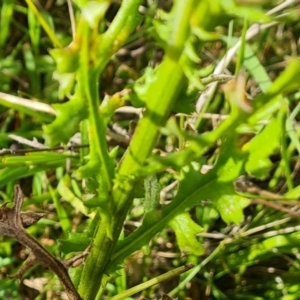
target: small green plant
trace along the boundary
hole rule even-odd
[[[125,299],[143,291],[143,296],[150,297],[156,292],[149,287],[181,275],[179,283],[165,291],[171,297],[188,297],[187,284],[198,284],[197,299],[280,299],[297,299],[300,292],[295,280],[298,267],[298,257],[293,248],[299,246],[299,229],[294,217],[300,213],[288,207],[300,197],[296,177],[300,150],[298,125],[300,60],[296,55],[288,60],[280,70],[268,71],[267,65],[279,63],[275,58],[262,57],[268,51],[283,53],[269,35],[285,24],[295,24],[294,15],[299,4],[284,3],[275,8],[275,1],[257,1],[256,6],[244,1],[214,1],[178,0],[161,4],[155,1],[125,0],[121,2],[77,0],[62,6],[42,9],[31,0],[26,0],[27,7],[10,0],[4,0],[1,9],[0,34],[0,90],[1,118],[0,147],[0,184],[3,200],[11,204],[0,208],[0,233],[18,241],[31,251],[28,261],[36,261],[56,274],[70,299]],[[132,287],[125,273],[138,250],[148,267],[147,255],[163,245],[157,241],[159,237],[166,242],[169,228],[174,237],[171,248],[179,255],[152,276],[145,269],[139,280],[148,279],[146,283]],[[293,264],[284,264],[286,269],[279,284],[275,277],[266,276],[265,287],[249,276],[249,272],[262,261],[275,270],[277,265],[273,261],[281,255],[292,257]],[[4,268],[13,264],[12,240],[2,239],[3,247],[0,251],[0,265]],[[32,209],[42,209],[44,205],[51,216],[29,222],[31,235],[26,233],[24,219]],[[13,204],[13,187],[18,182],[24,186],[25,179],[32,188],[32,195],[23,205],[24,214],[20,213],[21,193],[17,186]],[[47,250],[31,236],[43,234],[43,228],[52,228],[54,243]],[[17,297],[16,286],[8,279],[2,279],[0,297]],[[57,289],[53,280],[48,279],[38,298],[53,291]],[[13,25],[24,38],[8,42]],[[16,275],[25,277],[34,263],[26,263]],[[25,149],[8,148],[13,140],[24,145]],[[14,95],[13,86],[17,82],[23,95]],[[28,18],[26,24],[16,21],[16,15]],[[78,266],[69,275],[65,267]],[[68,259],[58,260],[59,252]],[[127,117],[127,111],[133,112],[134,117]],[[211,238],[221,239],[215,245]],[[70,22],[61,18],[70,15]],[[11,234],[8,224],[16,230]],[[23,238],[17,234],[18,230],[24,233]],[[132,231],[127,235],[124,226]],[[249,42],[257,34],[257,41]]]

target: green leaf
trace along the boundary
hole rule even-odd
[[[68,234],[68,238],[66,239],[62,239],[58,240],[59,244],[59,249],[65,254],[67,254],[73,252],[77,252],[85,250],[91,242],[95,230],[99,224],[100,218],[99,220],[99,215],[96,214],[96,215],[91,221],[88,226],[88,228],[86,232],[79,233],[77,232],[72,232]]]
[[[111,120],[115,113],[116,109],[117,109],[125,105],[126,101],[125,99],[129,98],[128,97],[127,90],[126,91],[116,93],[112,96],[106,95],[101,103],[99,111],[106,125],[110,120]]]
[[[300,195],[300,185],[298,185],[298,186],[289,191],[285,194],[285,198],[292,199],[299,199]]]
[[[84,158],[89,158],[88,162],[80,167],[75,173],[76,177],[79,179],[87,178],[97,174],[99,174],[100,162],[99,158],[96,156],[90,155]],[[90,150],[93,151],[93,149]]]
[[[179,179],[180,183],[178,192],[169,205],[165,206],[158,214],[157,218],[145,219],[142,225],[133,233],[128,237],[118,243],[113,259],[112,267],[115,266],[131,253],[149,242],[154,235],[161,230],[166,227],[169,222],[178,215],[182,214],[186,210],[200,203],[201,200],[210,199],[220,212],[222,219],[228,223],[233,222],[238,223],[243,220],[243,209],[249,204],[249,200],[236,194],[233,188],[233,183],[244,171],[243,167],[248,155],[239,150],[235,134],[231,136],[224,138],[219,157],[213,169],[209,173],[204,175],[200,173],[200,165],[194,162],[182,168],[181,175]]]
[[[289,136],[291,140],[291,143],[294,145],[298,152],[299,155],[300,153],[300,146],[299,135],[295,127],[296,127],[294,124],[298,114],[299,114],[300,110],[300,102],[298,102],[298,103],[294,109],[286,120],[286,132]]]
[[[54,146],[62,142],[67,143],[72,136],[77,132],[80,121],[86,118],[88,113],[86,104],[84,99],[80,97],[73,96],[68,102],[61,104],[57,104],[53,105],[56,111],[57,115],[56,119],[52,123],[48,125],[43,125],[44,135],[46,142],[49,146]]]
[[[59,221],[60,224],[64,233],[66,234],[69,232],[70,232],[72,225],[71,227],[71,222],[69,219],[68,213],[67,212],[58,198],[51,186],[49,184],[49,191],[53,201],[58,215]]]
[[[253,50],[252,49],[247,43],[245,46],[245,54],[243,63],[244,65],[248,71],[256,81],[258,84],[261,90],[265,93],[270,87],[272,83],[270,78],[264,67]],[[236,44],[237,40],[238,39],[233,39]]]
[[[144,175],[144,174],[148,175],[152,173],[157,172],[157,170],[163,169],[163,170],[168,167],[171,167],[177,170],[179,170],[184,166],[185,166],[191,162],[195,156],[196,155],[192,152],[190,148],[188,148],[184,150],[183,151],[171,153],[164,157],[158,156],[159,155],[154,155],[148,159],[148,163],[149,163],[139,174]]]
[[[145,105],[147,101],[147,95],[149,87],[156,81],[156,71],[153,69],[149,67],[148,66],[145,70],[144,75],[137,80],[135,82],[132,88],[134,92],[135,93],[130,94],[129,97],[130,100],[135,107],[141,107]]]
[[[72,206],[83,214],[86,215],[88,215],[86,207],[84,205],[82,200],[76,197],[76,196],[70,188],[71,182],[70,183],[70,178],[68,174],[65,174],[64,176],[59,182],[57,189],[61,196],[72,205]]]
[[[40,33],[41,29],[40,24],[38,20],[32,11],[33,10],[28,10],[28,17],[29,33],[33,50],[36,55],[38,54],[38,49],[40,41]]]
[[[76,72],[79,67],[79,54],[78,47],[79,47],[78,43],[74,42],[67,47],[62,49],[53,49],[49,51],[56,63],[57,68],[52,77],[59,82],[59,98],[63,98],[71,92],[74,86],[75,82]]]
[[[96,28],[98,25],[100,20],[103,18],[110,3],[110,1],[90,1],[83,7],[82,12],[82,16],[88,23],[91,28]]]
[[[199,225],[205,229],[206,231],[212,225],[213,225],[217,218],[218,219],[219,218],[219,214],[215,208],[214,209],[213,205],[204,205],[202,206],[197,206],[196,209],[197,222],[199,222]]]
[[[235,191],[232,184],[226,183],[223,184],[219,182],[208,187],[203,192],[207,191],[207,197],[212,200],[222,217],[223,220],[227,223],[233,222],[238,224],[244,220],[243,210],[244,208],[249,205],[249,199],[239,196]]]
[[[60,73],[72,73],[76,71],[79,67],[79,57],[78,46],[75,44],[70,44],[72,45],[62,49],[53,49],[49,51],[51,56],[52,56],[56,63],[57,67],[57,71]]]
[[[54,72],[53,74],[53,78],[59,82],[59,88],[58,95],[59,99],[62,99],[71,93],[73,89],[75,83],[76,73],[64,73]]]
[[[185,253],[196,255],[198,256],[204,254],[204,248],[202,244],[197,240],[196,235],[197,234],[203,231],[203,228],[194,222],[191,217],[187,212],[182,214],[178,215],[169,222],[169,224],[175,232],[180,250]]]
[[[13,0],[4,0],[1,5],[1,9],[0,26],[1,30],[0,31],[0,47],[2,51],[2,48],[5,44],[10,34],[9,32],[10,28],[10,23],[13,19],[12,18],[13,13],[15,4]]]
[[[170,34],[170,30],[169,26],[165,25],[170,21],[170,13],[168,13],[161,9],[157,9],[156,13],[157,17],[158,18],[153,19],[152,23],[153,25],[153,29],[152,34],[158,44],[162,47],[166,47]]]
[[[57,162],[62,161],[60,162],[65,163],[66,159],[76,157],[76,153],[75,155],[73,155],[62,153],[48,152],[44,151],[46,152],[34,153],[27,153],[26,155],[22,156],[6,156],[2,158],[2,163],[0,163],[0,166],[12,166],[29,165],[29,166],[41,164],[47,165],[49,163]]]
[[[269,16],[262,10],[258,8],[249,6],[250,5],[244,6],[240,5],[236,5],[236,2],[232,0],[220,0],[222,1],[217,1],[223,4],[222,5],[222,6],[224,10],[225,10],[227,14],[236,16],[240,18],[242,18],[241,17],[253,22],[271,22],[272,18]]]
[[[249,151],[249,158],[246,164],[246,171],[252,175],[260,179],[264,179],[268,176],[270,169],[273,165],[273,164],[269,158],[275,151],[279,149],[280,141],[282,133],[282,118],[278,115],[271,119],[269,124],[265,126],[263,130],[253,138],[252,138],[250,142],[243,147],[243,150]]]
[[[279,94],[288,93],[296,90],[299,89],[300,85],[299,79],[300,75],[300,59],[297,58],[290,61],[286,68],[283,72],[273,83],[267,93],[268,96],[272,97]]]
[[[30,167],[28,166],[23,166],[21,167],[17,167],[13,168],[9,167],[1,168],[0,173],[0,187],[2,187],[9,183],[9,182],[13,182],[15,180],[19,178],[25,177],[30,175]],[[36,172],[34,169],[31,173],[31,174]]]
[[[68,234],[68,238],[66,239],[60,239],[59,242],[59,249],[65,254],[67,254],[73,252],[78,252],[83,251],[87,248],[91,241],[90,237],[84,233],[82,233],[72,232]]]
[[[13,166],[3,167],[0,171],[0,187],[4,186],[10,182],[13,182],[18,179],[28,177],[41,171],[52,170],[58,167],[65,167],[66,163],[66,159],[59,159],[61,160],[52,161],[47,163],[43,162],[41,164],[28,166],[24,166],[18,167],[21,163],[16,164],[16,166],[12,167]]]
[[[243,219],[243,210],[249,203],[249,199],[242,197],[235,192],[233,185],[234,180],[242,173],[245,156],[236,148],[233,140],[229,138],[223,142],[221,153],[215,166],[207,175],[200,174],[197,167],[196,168],[191,166],[183,168],[182,181],[177,195],[173,201],[181,201],[178,199],[186,198],[193,190],[193,198],[198,197],[198,202],[201,199],[207,199],[211,200],[220,213],[223,220],[227,223],[240,223]],[[197,204],[195,201],[191,206]]]

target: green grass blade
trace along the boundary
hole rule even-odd
[[[58,216],[59,222],[65,235],[67,236],[69,232],[70,232],[72,227],[71,222],[69,219],[68,213],[67,212],[60,201],[59,200],[54,190],[51,186],[52,185],[48,185],[49,191],[56,209]]]
[[[2,4],[1,5],[0,26],[0,49],[1,51],[6,42],[9,35],[10,25],[10,23],[12,19],[13,14],[14,2],[13,0],[3,0]]]
[[[33,13],[31,9],[29,9],[28,12],[28,18],[29,34],[31,41],[32,50],[35,55],[37,55],[39,54],[40,36],[40,25],[39,21],[35,15]]]
[[[25,0],[29,8],[37,18],[40,24],[43,28],[49,37],[53,44],[57,47],[62,48],[63,46],[59,39],[58,39],[56,34],[53,31],[49,24],[43,16],[38,10],[32,0]]]

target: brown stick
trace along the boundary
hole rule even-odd
[[[43,216],[32,212],[21,214],[20,211],[23,200],[23,195],[20,186],[16,184],[15,188],[14,201],[14,206],[11,208],[7,208],[5,204],[0,207],[0,234],[13,238],[26,247],[31,250],[28,260],[21,268],[18,273],[12,276],[19,278],[23,275],[25,271],[35,263],[38,263],[49,269],[56,274],[64,287],[69,300],[82,300],[82,299],[74,286],[69,276],[67,269],[67,264],[57,259],[51,254],[36,240],[24,230],[24,225],[28,226],[34,224]],[[87,253],[83,254],[87,256]]]

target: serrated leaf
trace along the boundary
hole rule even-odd
[[[140,107],[144,106],[147,101],[147,92],[149,88],[149,87],[156,79],[155,70],[149,67],[147,68],[146,68],[143,76],[137,80],[136,81],[132,88],[133,88],[134,93],[130,94],[129,97],[130,100],[135,107]]]
[[[67,254],[73,252],[80,252],[85,250],[91,242],[92,239],[94,235],[95,230],[99,224],[100,221],[98,213],[92,220],[89,225],[87,231],[82,233],[74,232],[69,233],[68,238],[66,239],[62,239],[58,240],[59,244],[59,249],[65,254]]]
[[[92,156],[87,163],[80,167],[75,173],[77,178],[80,179],[86,178],[90,177],[99,173],[99,169],[100,163],[99,159],[94,156]],[[91,157],[91,156],[92,155],[88,156]],[[91,151],[93,151],[92,149]]]
[[[67,143],[69,140],[78,130],[79,123],[84,119],[87,118],[88,113],[87,106],[83,98],[74,96],[68,102],[61,104],[57,104],[53,105],[55,110],[56,110],[57,116],[55,120],[51,124],[43,126],[44,135],[46,142],[49,146],[54,146],[62,142]]]
[[[59,82],[59,88],[58,95],[59,99],[62,99],[69,94],[70,94],[73,88],[75,83],[76,73],[64,73],[54,72],[53,74],[53,78]]]
[[[170,30],[168,26],[166,24],[170,18],[170,13],[168,13],[160,9],[157,9],[157,18],[153,19],[152,23],[154,28],[153,32],[152,30],[152,35],[153,35],[157,43],[164,48],[166,45],[168,41],[170,34]]]
[[[244,218],[243,213],[244,208],[249,205],[249,199],[242,197],[236,193],[233,186],[233,181],[239,176],[238,169],[241,167],[233,160],[228,158],[228,161],[224,164],[222,168],[211,171],[211,176],[216,178],[205,183],[206,178],[195,169],[190,167],[185,169],[184,179],[178,192],[180,198],[182,198],[190,191],[195,190],[195,186],[199,181],[199,188],[193,193],[195,198],[198,194],[199,199],[208,199],[212,201],[214,205],[218,210],[222,218],[227,224],[232,222],[237,224],[243,221]]]
[[[211,188],[209,186],[207,193],[207,197],[212,200],[222,217],[223,220],[227,223],[233,222],[238,224],[244,220],[243,209],[249,205],[249,199],[239,196],[235,191],[232,185],[227,183],[223,184],[219,182],[218,184]]]
[[[103,119],[105,124],[107,124],[111,119],[115,113],[116,110],[121,107],[125,105],[126,101],[125,99],[128,98],[128,94],[130,94],[128,90],[123,90],[122,92],[118,92],[111,96],[107,95],[105,95],[105,96],[100,106],[100,107],[99,111]]]
[[[165,206],[159,213],[158,217],[146,220],[143,223],[137,230],[128,237],[118,242],[111,267],[118,265],[126,257],[131,253],[149,242],[154,235],[165,227],[172,219],[186,210],[200,203],[201,200],[209,199],[213,200],[213,204],[218,208],[222,218],[228,223],[233,222],[237,223],[243,220],[243,208],[249,204],[249,200],[236,194],[233,188],[233,183],[244,171],[243,166],[247,158],[247,154],[241,152],[238,147],[235,133],[231,137],[224,138],[217,163],[209,173],[204,175],[200,173],[200,165],[194,162],[183,168],[181,173],[179,190],[169,205]]]
[[[270,159],[269,160],[270,155],[274,153],[276,149],[279,149],[282,132],[282,120],[279,115],[271,119],[269,124],[247,144],[243,148],[243,150],[247,150],[249,153],[249,158],[246,164],[246,171],[252,175],[260,179],[264,179],[268,176],[270,169],[273,165]]]
[[[86,235],[87,234],[81,233],[73,232],[69,234],[67,239],[60,239],[59,242],[59,249],[65,254],[67,254],[73,252],[77,252],[84,251],[88,246],[90,244],[91,238]]]
[[[51,56],[52,56],[55,61],[57,65],[57,71],[60,73],[72,73],[76,71],[78,69],[79,65],[79,53],[76,45],[74,43],[72,47],[72,45],[62,49],[53,49],[49,51]]]
[[[185,213],[178,215],[169,222],[169,224],[175,232],[179,248],[182,252],[199,256],[200,255],[204,254],[204,248],[202,244],[197,240],[196,235],[197,234],[203,231],[202,227],[197,224],[193,221],[188,213]]]

